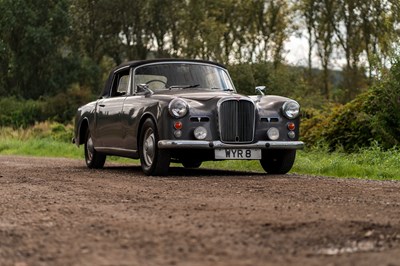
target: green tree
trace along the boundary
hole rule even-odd
[[[68,59],[68,50],[64,45],[64,41],[69,31],[68,8],[68,0],[55,1],[49,0],[38,1],[28,0],[2,0],[0,4],[0,48],[5,52],[1,54],[2,62],[0,67],[2,79],[1,85],[7,87],[2,91],[7,95],[18,95],[28,98],[37,98],[42,95],[51,95],[63,90],[67,87],[71,76],[68,67],[73,68],[73,62]]]
[[[326,0],[319,0],[317,3],[317,10],[315,28],[314,32],[315,36],[315,41],[317,45],[317,53],[320,59],[322,67],[322,74],[323,86],[321,89],[321,93],[328,101],[331,97],[330,82],[330,66],[334,43],[333,37],[334,35],[334,28],[331,23],[331,21],[334,15],[334,11],[337,7],[334,5],[334,1]]]
[[[145,6],[144,13],[148,15],[143,14],[147,21],[146,24],[150,34],[150,37],[156,45],[151,44],[151,49],[156,51],[155,57],[177,57],[180,51],[181,40],[183,36],[182,32],[183,24],[183,18],[186,14],[186,0],[175,0],[172,5],[170,1],[164,0],[148,0]]]
[[[379,70],[384,68],[388,59],[393,53],[393,44],[397,42],[399,38],[395,26],[400,20],[399,14],[396,13],[396,9],[400,7],[398,1],[367,0],[362,2],[360,9],[361,25],[363,45],[367,57],[368,65],[368,70],[369,84],[371,84],[373,79],[373,75],[380,71]]]
[[[246,9],[248,13],[244,14],[247,18],[248,31],[246,34],[245,44],[245,49],[250,51],[248,58],[249,61],[273,61],[276,67],[282,60],[283,46],[288,37],[288,33],[291,23],[289,3],[285,0],[255,0],[253,1],[244,1],[249,6]]]
[[[359,8],[362,4],[363,1],[359,0],[336,0],[338,5],[336,9],[335,16],[333,16],[331,23],[334,28],[339,47],[343,50],[346,61],[346,65],[343,69],[344,73],[344,80],[343,85],[346,92],[346,99],[352,99],[361,92],[361,88],[363,88],[363,77],[360,67],[359,69],[360,57],[363,50],[362,41],[361,21]]]
[[[308,47],[307,64],[308,68],[307,70],[308,80],[309,84],[312,84],[313,76],[312,66],[313,50],[315,42],[314,31],[315,31],[317,16],[317,0],[303,0],[298,2],[295,6],[295,10],[296,10],[300,13],[300,17],[303,19],[307,34],[306,38],[308,43]]]

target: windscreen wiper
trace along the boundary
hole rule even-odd
[[[229,88],[224,89],[217,87],[213,87],[210,89],[214,90],[218,90],[225,91],[233,92],[234,90],[233,89],[229,89]]]
[[[191,85],[173,85],[168,87],[169,90],[177,88],[181,89],[185,89],[198,87],[201,85],[199,84],[195,84]]]

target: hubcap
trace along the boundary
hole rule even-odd
[[[87,141],[87,145],[85,146],[87,146],[86,151],[87,149],[87,159],[89,162],[92,161],[93,156],[94,148],[93,142],[91,136],[89,136]]]
[[[155,138],[153,130],[150,127],[146,132],[144,137],[143,150],[143,157],[145,162],[147,166],[151,166],[154,160],[155,152]]]

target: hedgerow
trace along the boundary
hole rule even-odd
[[[391,70],[386,77],[372,86],[368,91],[359,95],[352,101],[344,105],[340,105],[330,106],[326,109],[322,111],[310,110],[305,109],[302,127],[303,139],[310,145],[318,145],[322,143],[328,146],[330,150],[344,149],[346,151],[355,151],[361,148],[371,146],[374,142],[386,150],[399,145],[400,141],[400,60],[392,66]]]

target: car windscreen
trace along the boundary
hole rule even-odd
[[[140,67],[135,70],[135,85],[143,84],[147,84],[150,89],[155,90],[170,89],[201,88],[214,89],[228,91],[234,90],[233,85],[227,73],[224,69],[211,65],[184,63],[166,63],[164,64],[153,64]]]

